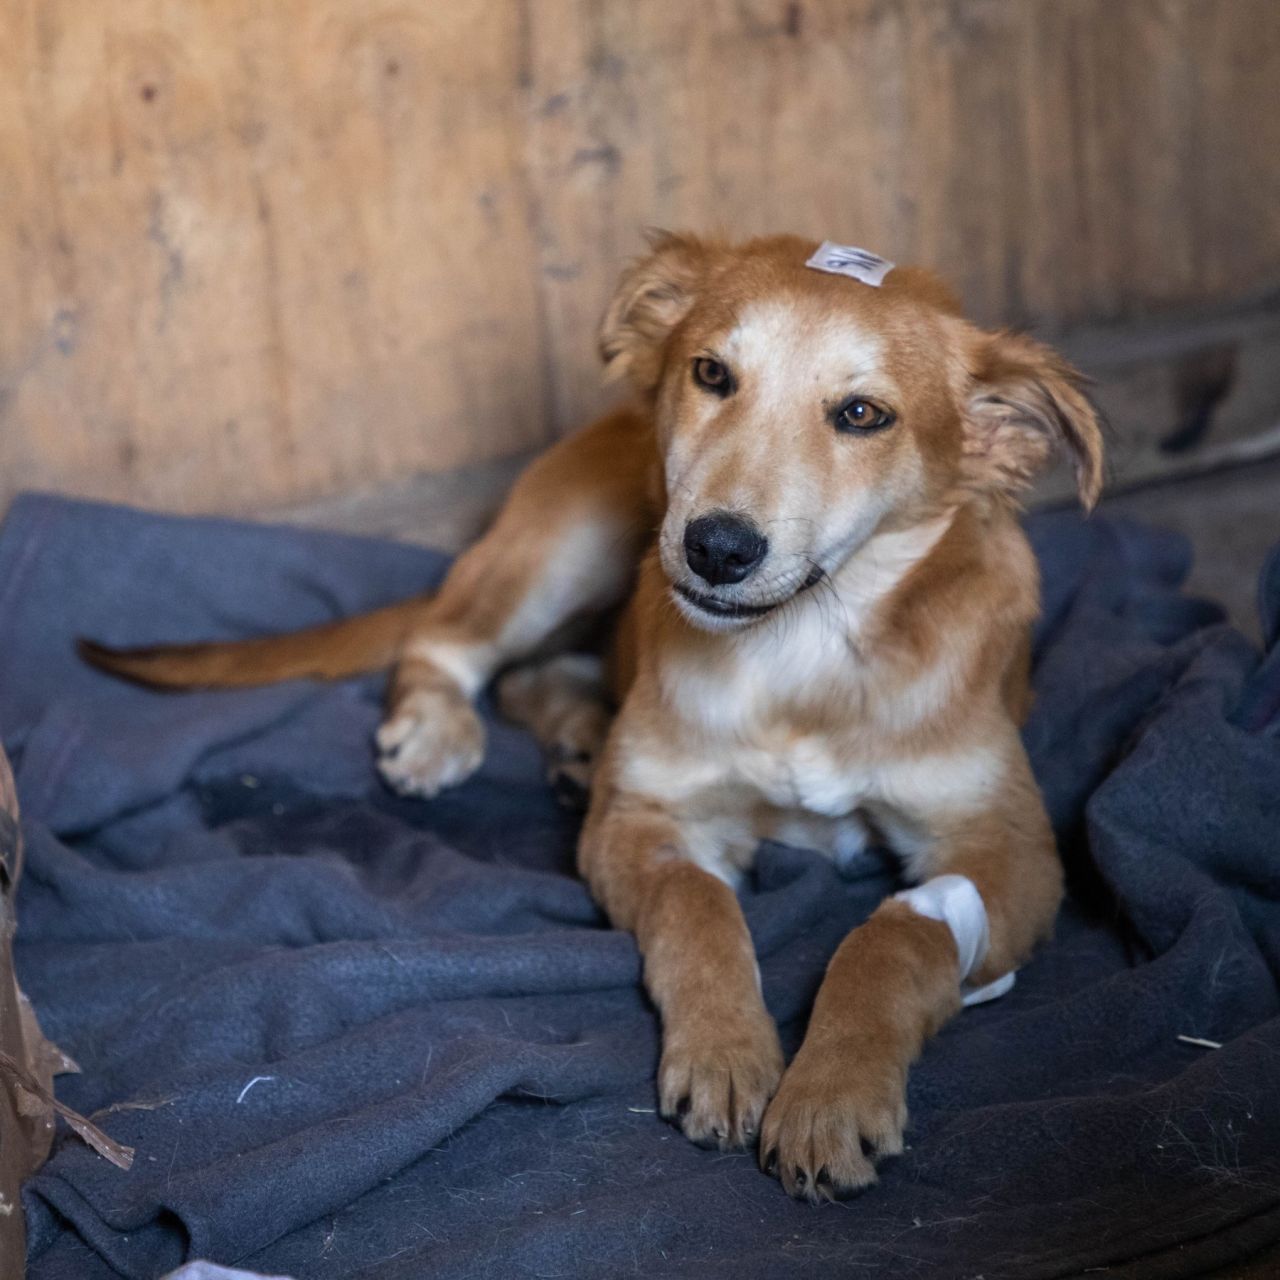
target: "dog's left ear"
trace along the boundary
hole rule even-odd
[[[1080,500],[1087,511],[1096,503],[1103,484],[1103,439],[1097,412],[1082,390],[1083,376],[1050,348],[1023,335],[1006,332],[981,334],[972,352],[965,416],[964,468],[966,483],[973,488],[1014,494],[1028,487],[1046,463],[1054,447],[1063,449],[1073,462]]]
[[[654,231],[648,236],[652,253],[632,264],[622,275],[601,324],[598,346],[610,380],[625,376],[642,392],[652,391],[660,380],[666,340],[693,305],[694,297],[711,255],[707,246],[694,237]]]

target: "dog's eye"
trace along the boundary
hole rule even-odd
[[[694,360],[692,368],[694,381],[701,387],[720,396],[727,396],[733,389],[734,385],[732,375],[725,364],[713,357],[699,357]]]
[[[857,397],[848,401],[837,410],[835,416],[835,425],[838,431],[859,434],[865,434],[881,430],[893,424],[897,416],[890,410],[883,407],[868,399]]]

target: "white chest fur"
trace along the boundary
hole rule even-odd
[[[716,651],[671,657],[661,668],[662,692],[674,720],[688,731],[671,735],[675,741],[653,744],[629,756],[625,784],[664,800],[678,802],[714,788],[744,789],[778,809],[798,809],[826,817],[844,816],[855,810],[868,789],[865,773],[852,765],[849,738],[856,736],[861,677],[845,631],[835,627],[821,609],[807,607],[769,627],[736,636],[732,645]],[[849,709],[850,735],[799,731],[786,709],[820,702],[825,693]],[[695,751],[680,749],[696,741]]]
[[[1004,772],[1007,744],[978,737],[966,746],[921,753],[919,730],[950,703],[971,651],[970,639],[957,634],[945,654],[910,680],[878,668],[861,642],[869,618],[888,592],[934,546],[947,525],[943,520],[905,533],[879,536],[832,577],[829,594],[801,596],[760,626],[662,653],[657,669],[663,719],[649,718],[646,732],[628,736],[624,710],[619,756],[621,785],[691,815],[743,816],[755,806],[774,810],[761,824],[760,835],[792,814],[803,828],[857,826],[855,815],[869,812],[909,857],[920,817],[979,806]]]
[[[853,667],[847,632],[836,626],[812,599],[802,599],[785,606],[785,611],[754,628],[725,637],[706,649],[663,654],[659,670],[663,699],[674,718],[696,728],[702,735],[741,741],[758,737],[776,706],[808,695],[813,689],[830,688],[833,681],[847,681]]]
[[[772,805],[781,808],[796,808],[827,817],[838,817],[851,813],[868,794],[870,780],[865,771],[853,767],[836,756],[827,738],[807,736],[776,744],[774,748],[741,747],[729,753],[729,767],[734,779],[753,788]]]
[[[776,810],[799,812],[830,821],[871,809],[908,834],[917,817],[980,808],[1005,772],[1010,743],[988,737],[932,752],[920,752],[918,734],[913,749],[895,745],[899,730],[915,730],[946,704],[946,671],[927,670],[916,685],[897,686],[891,704],[884,705],[873,673],[861,667],[844,639],[828,635],[789,650],[792,662],[769,662],[760,644],[738,650],[729,664],[674,663],[664,674],[664,696],[676,711],[660,736],[637,740],[621,736],[621,786],[679,809],[706,812],[727,804],[738,810],[759,800]],[[811,713],[793,719],[785,710],[794,698]],[[813,691],[820,691],[817,711],[833,713],[814,715]],[[826,718],[825,726],[815,730],[814,720]]]

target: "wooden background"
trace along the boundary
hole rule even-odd
[[[978,319],[1033,324],[1050,337],[1076,324],[1274,302],[1280,283],[1280,10],[1278,0],[109,0],[0,0],[0,502],[19,487],[50,487],[176,509],[248,511],[527,450],[570,428],[601,403],[592,338],[614,274],[646,224],[745,232],[787,229],[865,244],[894,259],[930,262],[952,277]]]

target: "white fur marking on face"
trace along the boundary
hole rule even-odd
[[[902,492],[914,492],[922,483],[922,463],[908,433],[893,446],[892,485],[872,480],[876,468],[859,469],[859,452],[871,443],[841,438],[830,417],[839,404],[855,393],[896,405],[901,394],[884,365],[886,338],[848,314],[838,314],[799,295],[761,300],[743,307],[728,332],[708,337],[712,347],[733,372],[739,388],[726,404],[695,389],[688,390],[686,431],[677,431],[665,452],[668,507],[659,540],[660,560],[670,581],[701,589],[687,569],[682,539],[689,520],[718,508],[748,515],[769,538],[769,557],[741,587],[712,592],[718,599],[756,605],[774,604],[793,595],[815,566],[832,574],[869,537]],[[708,631],[742,630],[749,622],[708,616],[675,596],[676,606],[695,627]],[[838,501],[830,493],[832,467],[838,465],[847,482]]]
[[[669,574],[680,575],[680,538],[686,520],[703,512],[709,504],[746,511],[766,527],[774,520],[813,515],[813,501],[805,491],[808,466],[804,450],[792,450],[796,431],[833,432],[834,428],[822,421],[825,405],[858,389],[869,394],[891,395],[881,363],[883,341],[846,318],[807,317],[800,303],[777,299],[747,305],[717,351],[740,380],[738,430],[699,436],[695,444],[682,448],[678,436],[666,456],[669,527],[664,526],[663,557]],[[812,529],[815,537],[795,550],[817,551],[844,534],[842,512],[825,512],[839,528],[832,530]],[[700,412],[708,418],[720,412],[718,402],[704,395]],[[761,476],[768,476],[769,500],[759,504]],[[729,462],[735,478],[727,487],[720,478]],[[770,542],[779,543],[779,528],[771,528]]]
[[[750,387],[754,409],[790,416],[798,396],[827,397],[842,389],[859,390],[859,382],[877,383],[882,377],[883,342],[876,334],[860,329],[847,319],[804,322],[795,306],[779,300],[755,303],[744,308],[725,343],[724,356]]]

